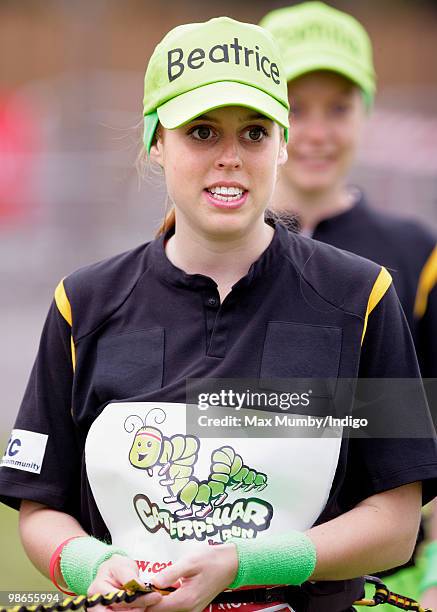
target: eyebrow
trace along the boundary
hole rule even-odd
[[[268,117],[260,113],[255,113],[249,115],[242,120],[242,122],[244,121],[257,120],[263,120],[272,121]],[[209,114],[204,114],[199,116],[192,119],[191,121],[207,120],[213,122],[218,123],[218,120],[214,119],[214,117]]]

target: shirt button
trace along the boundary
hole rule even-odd
[[[211,307],[217,307],[218,303],[218,299],[214,297],[210,297],[209,299],[208,297],[207,304]]]

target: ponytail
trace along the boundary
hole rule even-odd
[[[136,166],[138,174],[140,180],[144,180],[148,171],[161,176],[162,174],[162,169],[159,165],[152,162],[143,144],[136,160]],[[156,239],[157,238],[175,228],[175,210],[173,206],[166,214],[155,234]]]
[[[176,220],[175,215],[175,210],[173,206],[168,213],[167,213],[162,222],[155,235],[157,238],[165,234],[170,230],[174,229]]]

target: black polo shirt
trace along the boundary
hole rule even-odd
[[[313,238],[372,260],[387,268],[392,276],[395,288],[403,308],[414,339],[422,374],[425,378],[437,378],[437,254],[436,237],[432,232],[416,221],[386,214],[369,206],[361,193],[359,200],[349,210],[323,220],[314,229]]]
[[[98,537],[109,537],[138,561],[145,580],[196,545],[224,541],[231,535],[257,537],[294,528],[302,530],[342,514],[367,496],[422,479],[424,502],[436,496],[437,456],[435,440],[388,440],[357,438],[255,439],[240,438],[225,440],[197,438],[185,430],[186,378],[240,379],[329,378],[417,378],[418,368],[409,330],[388,273],[378,265],[277,226],[270,245],[221,304],[215,281],[202,275],[189,275],[172,265],[166,256],[163,237],[116,257],[76,271],[59,284],[44,328],[39,349],[11,439],[0,467],[0,500],[16,508],[23,497],[74,515],[88,532]],[[343,610],[362,594],[362,580],[306,584],[312,598],[311,612]],[[415,406],[417,422],[427,419],[426,409]],[[327,604],[320,603],[328,592],[335,596]]]

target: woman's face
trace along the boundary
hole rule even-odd
[[[288,162],[284,169],[285,176],[295,189],[308,193],[315,192],[319,193],[337,186],[342,183],[354,159],[365,117],[365,110],[360,90],[349,80],[336,73],[319,71],[307,74],[289,83],[289,96],[291,111],[290,141],[288,148]]]
[[[281,130],[278,125],[255,111],[242,107],[233,106],[213,110],[181,127],[173,130],[160,129],[156,144],[152,147],[151,155],[164,169],[168,192],[176,208],[178,228],[185,225],[207,237],[217,239],[235,238],[243,236],[258,223],[263,223],[263,212],[270,202],[275,185],[278,165],[286,161],[287,153]]]

